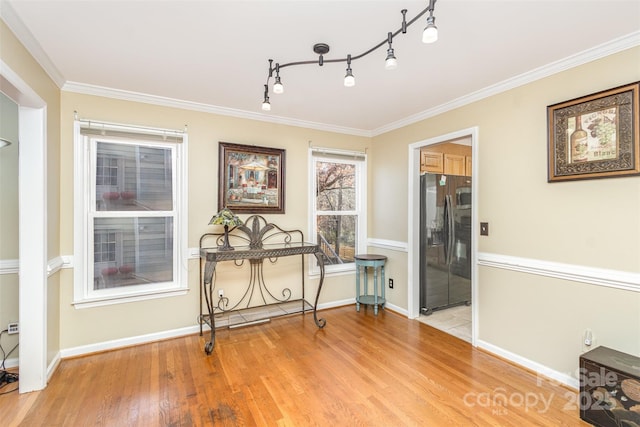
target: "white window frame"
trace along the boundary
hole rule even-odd
[[[309,150],[308,168],[309,172],[309,240],[317,244],[317,229],[316,190],[316,162],[327,162],[351,164],[355,165],[356,181],[356,210],[344,211],[321,211],[322,214],[333,215],[357,215],[357,242],[356,253],[366,253],[367,249],[367,158],[366,153],[336,149],[312,147]],[[355,262],[343,264],[325,264],[325,274],[338,274],[355,271]],[[309,263],[309,275],[314,276],[320,275],[320,271],[314,257]]]
[[[85,308],[187,294],[188,288],[188,233],[187,226],[188,214],[187,193],[188,189],[187,170],[188,137],[186,132],[159,129],[141,128],[130,126],[92,122],[90,126],[101,126],[123,133],[126,137],[107,135],[87,135],[82,133],[82,127],[88,126],[86,121],[75,120],[74,125],[74,290],[74,299],[73,303],[76,308]],[[99,289],[94,288],[93,230],[94,219],[105,214],[100,211],[96,211],[95,188],[96,147],[98,142],[103,142],[161,148],[171,150],[173,174],[172,188],[174,196],[171,211],[153,211],[144,216],[173,217],[173,281],[168,282]],[[107,212],[109,217],[130,216],[130,213]],[[166,138],[167,134],[174,135],[179,134],[178,138]],[[150,141],[149,136],[156,136]],[[141,138],[136,138],[137,133]]]

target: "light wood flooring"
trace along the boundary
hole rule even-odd
[[[71,359],[63,360],[45,390],[21,395],[15,393],[0,396],[0,424],[27,426],[330,426],[588,426],[580,421],[576,401],[576,393],[473,347],[468,343],[424,324],[385,310],[374,316],[372,308],[363,308],[358,314],[352,306],[321,311],[328,325],[319,331],[310,315],[298,315],[277,319],[265,324],[232,330],[219,330],[213,353],[208,357],[203,350],[205,338],[194,335]]]

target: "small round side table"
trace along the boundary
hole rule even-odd
[[[385,296],[385,264],[387,257],[382,255],[372,254],[355,254],[356,274],[356,310],[360,312],[360,304],[374,305],[374,314],[378,315],[378,306],[383,307],[386,301]],[[368,268],[373,268],[373,295],[368,294]],[[360,293],[360,269],[364,268],[364,279],[363,294]],[[380,290],[380,297],[378,293],[378,270],[380,270],[381,275]]]

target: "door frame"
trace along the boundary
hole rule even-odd
[[[19,342],[19,393],[23,393],[43,389],[47,381],[47,249],[47,230],[46,123],[47,111],[46,102],[16,73],[0,59],[0,89],[18,105],[18,129],[19,163],[18,167],[19,253],[19,323],[20,327]]]
[[[479,226],[478,218],[479,160],[479,128],[476,126],[416,142],[409,145],[408,159],[409,163],[408,172],[408,256],[408,282],[407,297],[408,317],[412,319],[418,318],[420,314],[419,283],[419,261],[420,193],[420,148],[463,138],[470,137],[472,150],[472,238],[471,264],[472,324],[472,345],[476,347],[479,326],[478,319],[478,263],[477,265]]]

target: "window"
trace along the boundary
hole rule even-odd
[[[74,302],[77,307],[101,305],[184,293],[187,287],[186,262],[187,255],[186,238],[186,183],[184,175],[186,160],[186,135],[181,132],[138,128],[91,122],[77,121],[75,138],[76,172],[74,282]]]
[[[354,269],[354,255],[366,251],[366,158],[364,153],[352,153],[339,150],[328,150],[312,149],[310,167],[311,195],[310,199],[311,223],[311,240],[319,244],[325,255],[324,260],[326,272],[336,272]],[[312,273],[318,273],[317,264],[312,262]]]

